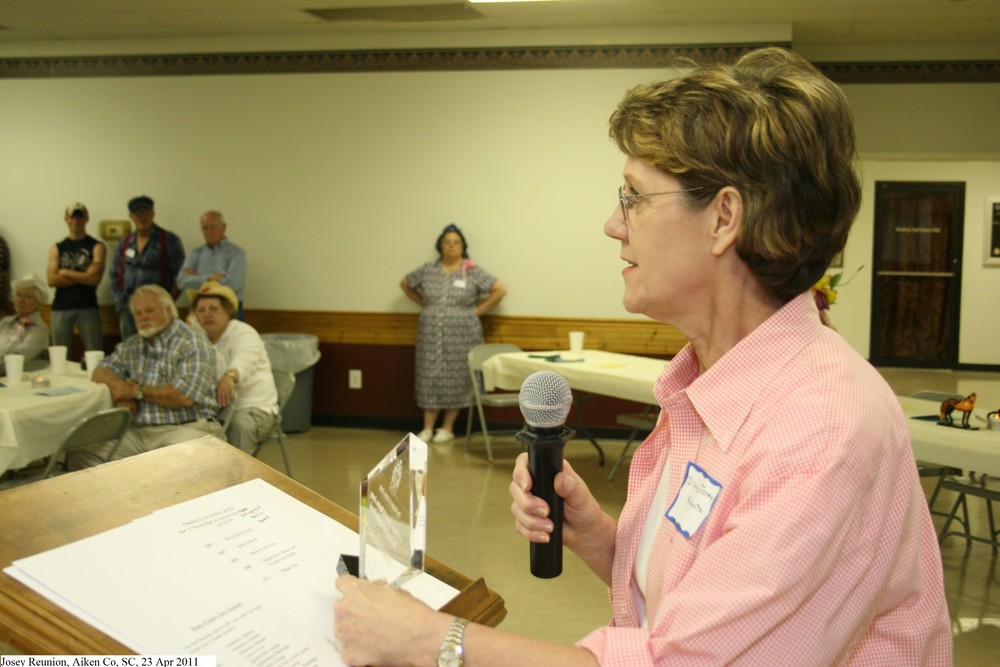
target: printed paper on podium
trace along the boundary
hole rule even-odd
[[[356,549],[358,534],[260,479],[256,479],[161,510],[114,529],[14,562],[5,572],[140,654],[215,654],[219,665],[343,665],[333,641],[333,605],[337,599],[334,568],[339,555]],[[409,581],[404,588],[434,608],[444,606],[459,591],[425,573]]]
[[[377,464],[360,483],[360,577],[371,580],[383,580],[393,586],[399,586],[423,571],[426,535],[427,445],[411,432]]]

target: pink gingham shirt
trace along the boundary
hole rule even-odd
[[[815,305],[807,292],[787,304],[699,377],[696,353],[689,345],[669,364],[656,383],[655,393],[662,408],[660,423],[635,454],[631,464],[627,500],[618,523],[611,595],[613,618],[610,625],[588,635],[578,644],[594,653],[603,666],[700,665],[951,665],[951,637],[937,541],[918,479],[905,421],[895,396],[876,371],[836,333],[820,324]],[[692,461],[722,487],[705,519],[688,539],[667,519],[660,520],[650,552],[645,602],[649,628],[641,628],[632,582],[639,535],[669,453],[669,508]]]

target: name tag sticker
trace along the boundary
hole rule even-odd
[[[462,279],[457,279],[455,280],[454,281],[454,285],[457,289],[458,288],[464,289],[467,285],[466,280]]]
[[[125,256],[130,258],[134,257],[136,253],[134,248],[127,248],[125,252]]]
[[[665,514],[666,518],[672,522],[682,535],[689,539],[698,531],[708,516],[723,486],[712,478],[702,469],[693,462],[689,462],[684,480],[674,501]]]

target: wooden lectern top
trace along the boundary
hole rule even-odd
[[[353,530],[358,530],[357,516],[216,437],[208,436],[129,458],[0,492],[0,570],[15,561],[125,524],[158,510],[257,478],[263,480]],[[129,654],[134,652],[2,572],[0,576],[0,638],[27,653],[40,655]],[[428,557],[426,571],[462,592],[441,610],[493,627],[507,614],[502,597],[487,587],[481,578],[475,581]],[[332,586],[335,564],[331,563]]]

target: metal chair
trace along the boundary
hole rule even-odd
[[[70,428],[64,436],[58,448],[48,459],[46,466],[40,474],[14,477],[0,485],[0,489],[42,480],[65,471],[65,459],[68,452],[105,443],[113,443],[101,462],[107,462],[112,458],[131,424],[132,414],[127,408],[117,407],[104,410],[86,417]]]
[[[66,454],[71,451],[103,443],[113,443],[102,462],[107,462],[113,457],[132,422],[131,412],[123,406],[104,410],[84,418],[65,435],[56,453],[51,456],[47,465],[41,476],[42,479],[52,476],[57,465],[65,465],[64,459]]]
[[[963,473],[962,469],[940,464],[917,460],[916,463],[919,477],[936,477],[938,480],[928,500],[929,513],[947,517],[947,513],[934,510],[934,506],[943,484],[945,478],[953,476],[961,476]],[[912,398],[932,401],[940,403],[951,398],[964,398],[964,396],[952,393],[929,390],[921,390],[912,394]]]
[[[234,394],[229,404],[220,410],[218,417],[222,425],[222,433],[224,438],[228,435],[228,431],[236,408],[236,395]]]
[[[295,387],[295,375],[288,371],[272,369],[272,373],[278,396],[278,414],[274,425],[270,433],[256,447],[253,454],[256,458],[263,447],[271,438],[276,439],[280,446],[287,476],[293,478],[286,446],[286,437],[282,425],[282,415],[285,407]]]
[[[520,352],[521,348],[513,344],[501,343],[475,345],[468,353],[468,364],[475,408],[479,418],[480,427],[484,437],[488,459],[491,463],[493,459],[490,434],[488,430],[484,407],[511,407],[518,406],[518,392],[494,393],[486,392],[483,382],[482,367],[485,361],[496,354],[512,352]],[[474,416],[472,405],[468,411],[466,438],[466,450],[468,451],[471,441]]]
[[[612,481],[618,469],[628,455],[629,450],[637,435],[641,432],[649,433],[655,428],[660,411],[655,406],[646,405],[641,413],[630,413],[617,415],[616,420],[618,424],[631,427],[632,429],[624,448],[611,469],[607,477],[608,481]]]
[[[964,536],[968,547],[975,541],[991,545],[994,556],[998,554],[1000,547],[1000,531],[996,527],[992,505],[992,501],[1000,501],[1000,481],[990,479],[984,474],[977,478],[975,473],[970,472],[967,478],[951,477],[945,477],[942,483],[942,488],[957,492],[958,496],[939,533],[938,540],[940,545],[949,536]],[[971,530],[966,495],[983,498],[986,502],[989,530],[989,537],[985,538],[971,534]],[[959,521],[963,528],[962,532],[948,531],[953,520]],[[960,506],[962,510],[962,519],[956,516]]]

